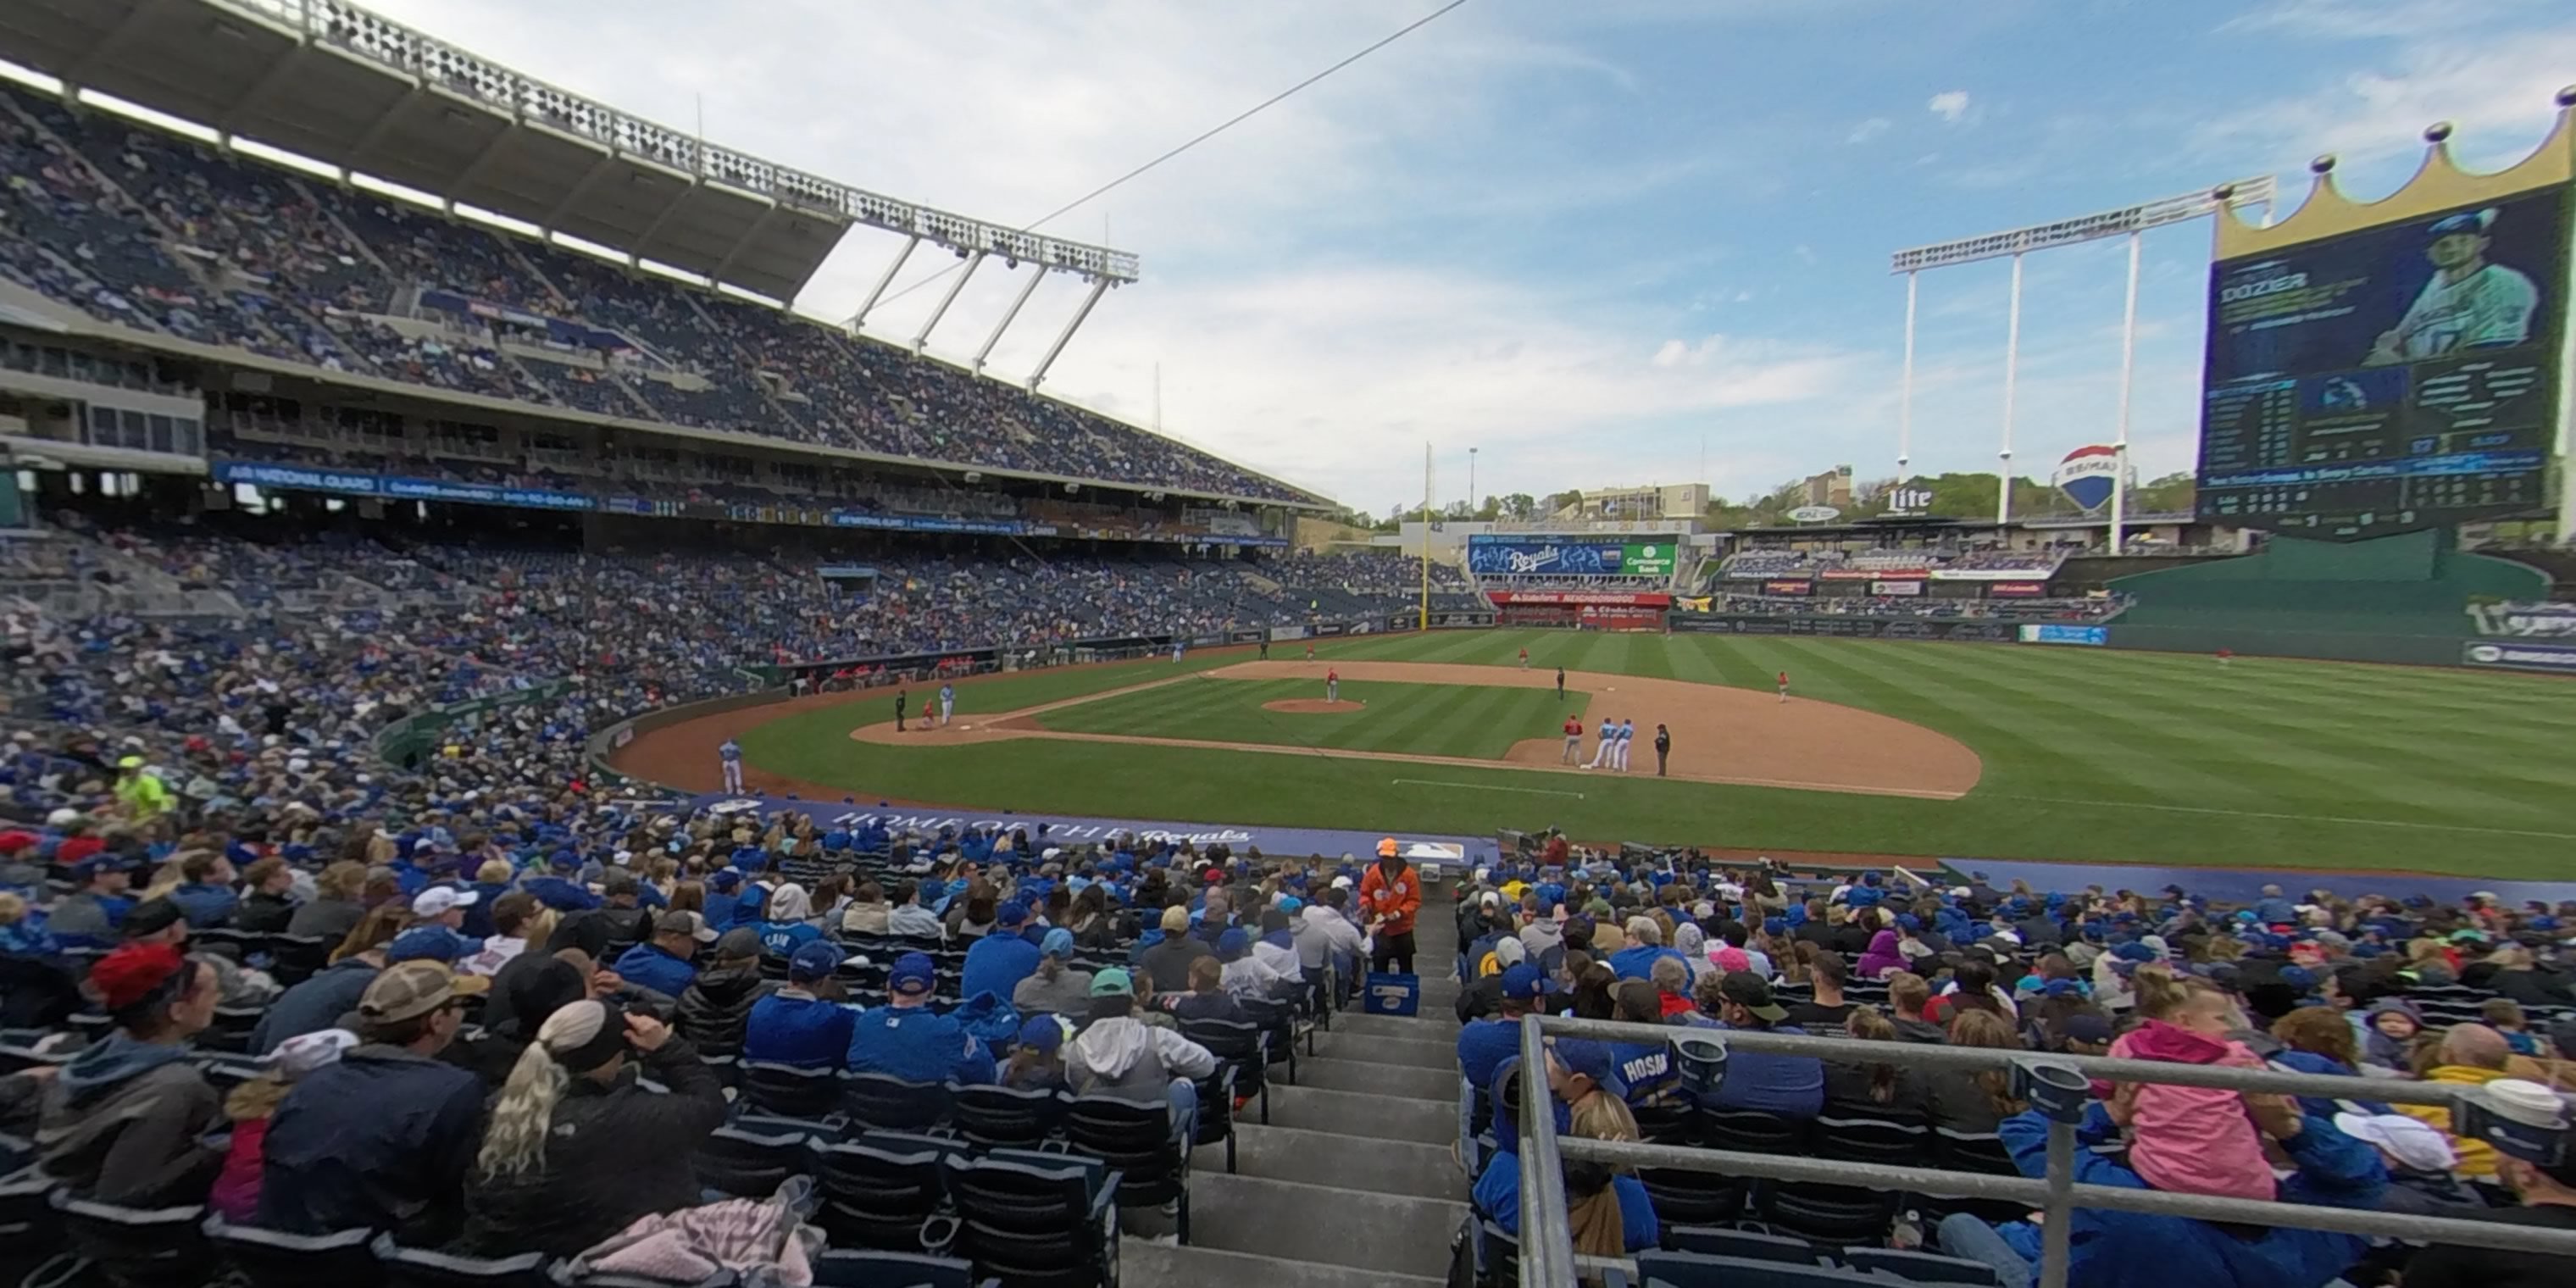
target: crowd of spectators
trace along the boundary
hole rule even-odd
[[[2128,597],[1962,599],[1939,596],[1823,595],[1806,596],[1730,595],[1713,602],[1713,612],[1775,616],[1857,616],[1936,619],[2046,620],[2108,620],[2127,608]]]
[[[1719,578],[1738,579],[1817,574],[1833,568],[1879,573],[1896,570],[1942,570],[2026,573],[2035,580],[2052,576],[2066,555],[2060,550],[2023,551],[1936,547],[1875,547],[1856,551],[1759,549],[1742,550],[1729,555],[1719,566]]]
[[[106,321],[339,371],[548,406],[933,460],[1270,500],[1302,500],[1302,495],[1161,436],[901,350],[544,243],[476,227],[366,191],[338,189],[120,117],[9,88],[0,121],[0,157],[9,167],[9,198],[0,212],[0,274]]]
[[[2384,1102],[2373,1090],[2408,1082],[2486,1088],[2564,1122],[2558,1094],[2576,1090],[2576,901],[2513,903],[2482,892],[2454,904],[2266,888],[2244,907],[2212,902],[2175,884],[2160,891],[1997,889],[1980,874],[1950,889],[1879,873],[1797,882],[1779,868],[1719,865],[1692,853],[1623,858],[1546,839],[1547,851],[1475,873],[1459,892],[1461,1074],[1486,1089],[1519,1053],[1518,1017],[1534,1010],[1651,1025],[1842,1039],[1850,1053],[1833,1059],[1736,1049],[1715,1080],[1694,1079],[1666,1044],[1554,1040],[1548,1077],[1563,1133],[1802,1154],[1881,1123],[1940,1141],[1916,1162],[1980,1171],[1981,1158],[2040,1176],[2049,1126],[2001,1073],[1915,1069],[1871,1055],[1909,1042],[2259,1068],[2350,1080],[2347,1095],[2304,1098],[2145,1083],[2094,1083],[2076,1162],[2078,1182],[2576,1229],[2576,1159],[2535,1162],[2500,1148],[2445,1106]],[[2188,1279],[2297,1288],[2370,1283],[2535,1285],[2566,1282],[2570,1260],[2270,1226],[2234,1228],[2172,1217],[2080,1209],[2072,1241],[2073,1288],[2125,1288]],[[2007,1288],[2034,1284],[2041,1238],[2035,1224],[1972,1202],[1901,1212],[1895,1195],[1843,1190],[1840,1204],[1747,1199],[1741,1180],[1666,1170],[1620,1177],[1599,1220],[1572,1213],[1577,1252],[1614,1256],[1656,1246],[1659,1228],[1764,1215],[1776,1231],[1835,1245],[1918,1247],[1989,1267]],[[1519,1224],[1509,1101],[1496,1101],[1496,1153],[1474,1187],[1479,1214],[1512,1232]]]

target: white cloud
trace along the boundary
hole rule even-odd
[[[1950,124],[1957,124],[1967,113],[1971,104],[1971,95],[1965,90],[1952,90],[1935,94],[1927,102],[1928,110]]]
[[[1848,135],[1846,143],[1856,145],[1866,143],[1886,132],[1892,125],[1891,121],[1883,117],[1871,117],[1859,123]]]
[[[2319,86],[2303,87],[2202,124],[2192,148],[2240,153],[2254,147],[2264,163],[2287,171],[2316,153],[2332,152],[2348,163],[2403,158],[2420,151],[2422,127],[2441,119],[2459,126],[2451,145],[2465,163],[2485,167],[2519,161],[2544,136],[2555,114],[2554,96],[2576,64],[2576,29],[2519,32],[2509,41],[2474,38],[2408,40],[2397,47],[2388,61]]]

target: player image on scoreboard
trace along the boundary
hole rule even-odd
[[[2498,207],[2447,215],[2428,226],[2424,255],[2433,270],[2401,320],[2378,336],[2365,361],[2375,366],[2450,355],[2462,349],[2516,346],[2528,342],[2541,291],[2529,274],[2490,259]]]

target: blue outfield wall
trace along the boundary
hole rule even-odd
[[[1330,860],[1349,855],[1367,862],[1383,838],[1394,837],[1411,863],[1436,863],[1451,871],[1459,864],[1492,864],[1499,852],[1496,839],[1414,833],[1300,828],[1015,813],[1007,811],[962,811],[876,803],[862,806],[860,796],[834,801],[711,793],[690,800],[689,809],[800,811],[820,822],[857,826],[871,821],[897,831],[935,832],[944,828],[1004,831],[1023,827],[1046,844],[1069,845],[1099,843],[1120,832],[1134,834],[1146,843],[1187,842],[1201,849],[1221,843],[1237,850],[1256,847],[1269,856],[1321,855]]]

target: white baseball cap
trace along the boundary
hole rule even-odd
[[[2421,1120],[2399,1114],[2373,1115],[2345,1112],[2334,1115],[2335,1127],[2349,1137],[2373,1145],[2405,1167],[2417,1171],[2447,1171],[2456,1164],[2456,1152],[2440,1130]]]
[[[413,899],[411,909],[415,917],[426,918],[440,916],[454,909],[472,906],[479,901],[479,893],[471,890],[460,890],[446,886],[434,886],[424,890]]]

